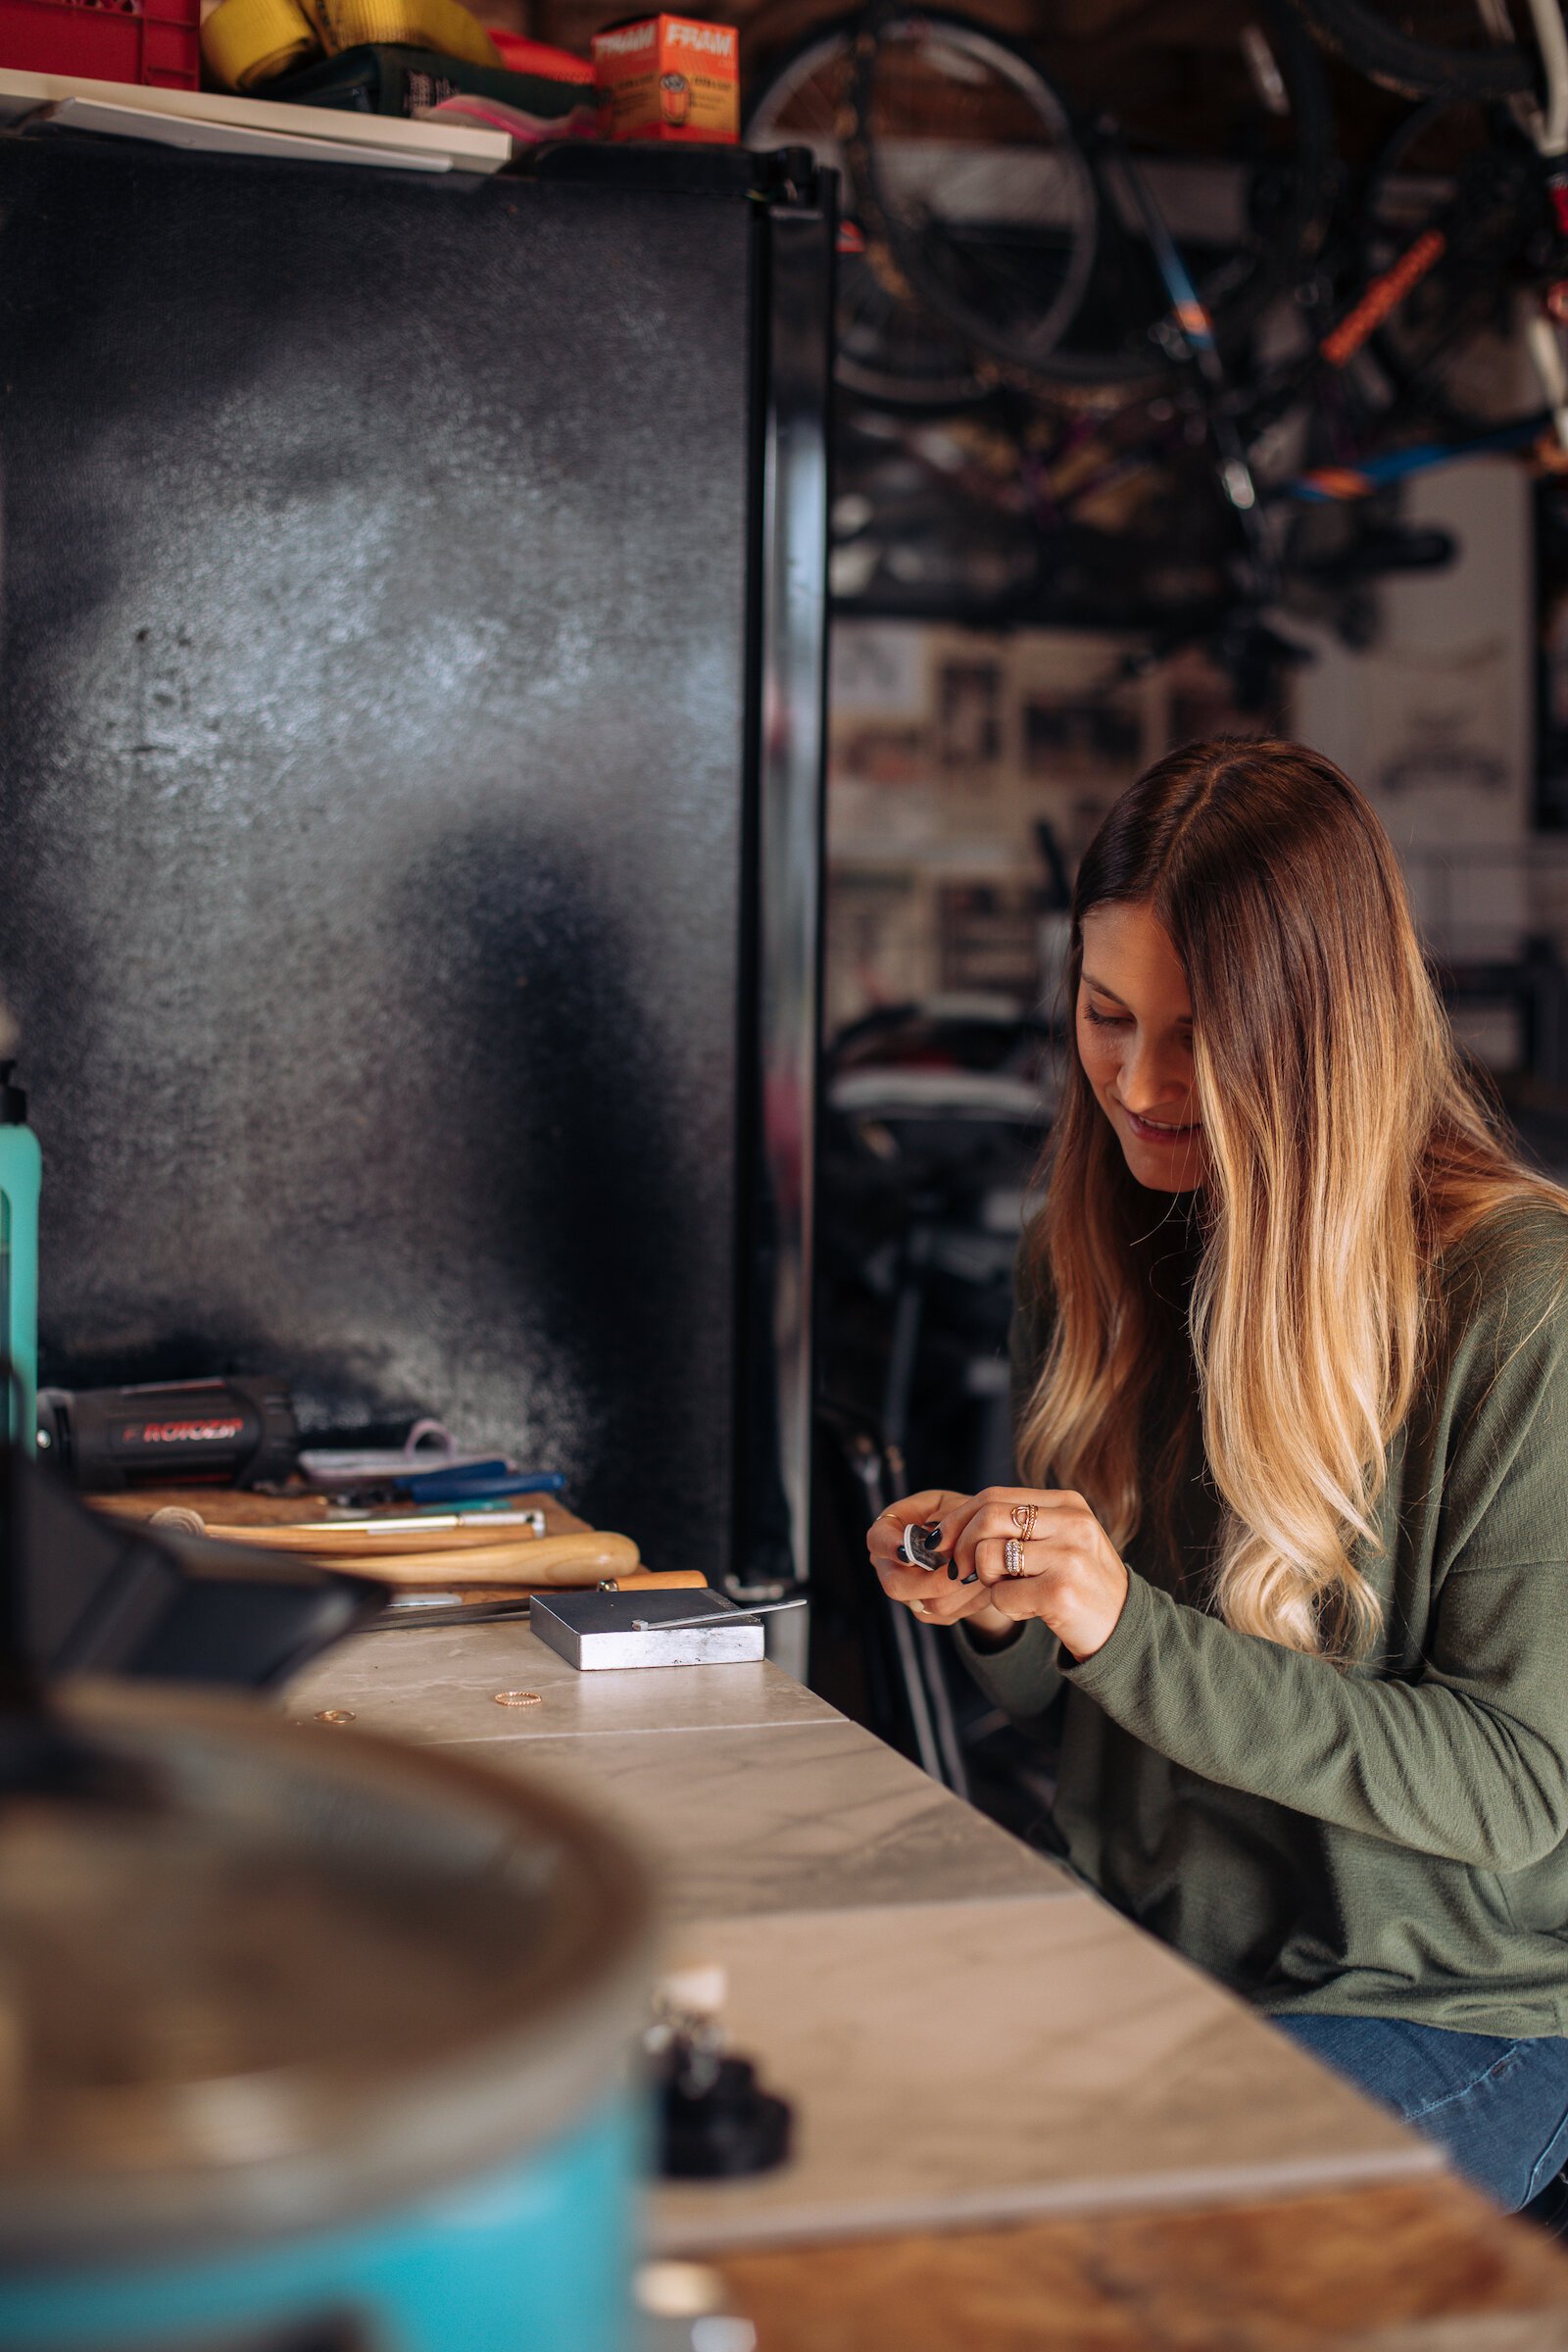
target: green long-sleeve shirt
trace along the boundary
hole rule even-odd
[[[986,1653],[959,1636],[973,1674],[1003,1709],[1024,1722],[1062,1702],[1056,1819],[1072,1866],[1115,1905],[1221,1980],[1273,2012],[1387,2016],[1501,2036],[1568,2035],[1568,1218],[1535,1202],[1489,1219],[1444,1262],[1427,1378],[1392,1451],[1378,1544],[1355,1554],[1385,1608],[1385,1642],[1351,1672],[1230,1629],[1202,1603],[1213,1498],[1195,1480],[1186,1524],[1203,1549],[1165,1560],[1134,1540],[1128,1598],[1115,1630],[1095,1656],[1075,1664],[1037,1620],[1004,1650]]]

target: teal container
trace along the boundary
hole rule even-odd
[[[15,1061],[0,1059],[0,1346],[18,1377],[5,1401],[5,1424],[11,1440],[32,1455],[36,1445],[38,1232],[42,1159],[37,1138],[26,1122],[26,1097],[14,1080]]]
[[[632,2288],[637,2188],[647,2161],[644,2105],[633,2057],[647,2004],[649,1901],[642,1866],[587,1814],[529,1784],[338,1729],[285,1723],[255,1705],[134,1689],[79,1689],[67,1711],[105,1750],[125,1786],[39,1798],[0,1814],[0,1940],[20,2093],[0,2108],[0,2345],[19,2352],[235,2352],[306,2339],[384,2352],[635,2352]]]

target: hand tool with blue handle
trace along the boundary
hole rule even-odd
[[[400,1474],[391,1482],[416,1501],[451,1504],[473,1503],[523,1494],[561,1494],[566,1483],[564,1473],[549,1471],[513,1473],[502,1458],[493,1463],[473,1464],[455,1469]]]

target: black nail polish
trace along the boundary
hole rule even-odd
[[[978,1570],[976,1569],[971,1571],[968,1575],[961,1579],[961,1583],[966,1586],[979,1581],[978,1576]]]
[[[953,1581],[957,1581],[958,1575],[958,1571],[956,1563],[949,1562],[947,1572],[949,1579]]]

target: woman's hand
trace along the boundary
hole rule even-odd
[[[975,1617],[979,1629],[1039,1616],[1077,1661],[1095,1654],[1116,1627],[1127,1594],[1129,1574],[1087,1503],[1077,1494],[993,1488],[971,1497],[933,1490],[903,1499],[873,1525],[867,1544],[884,1590],[930,1623],[947,1623]],[[911,1568],[900,1558],[899,1546],[906,1524],[940,1521],[938,1547],[956,1575]],[[1008,1540],[1020,1543],[1023,1574],[1009,1577],[1005,1568]]]
[[[943,1569],[928,1571],[913,1566],[904,1558],[901,1547],[906,1526],[960,1520],[977,1498],[947,1491],[930,1490],[900,1499],[873,1522],[867,1537],[868,1553],[886,1593],[909,1608],[924,1623],[951,1625],[964,1618],[996,1636],[1017,1630],[991,1608],[989,1589],[980,1581],[966,1588]],[[944,1544],[944,1561],[950,1556]]]

